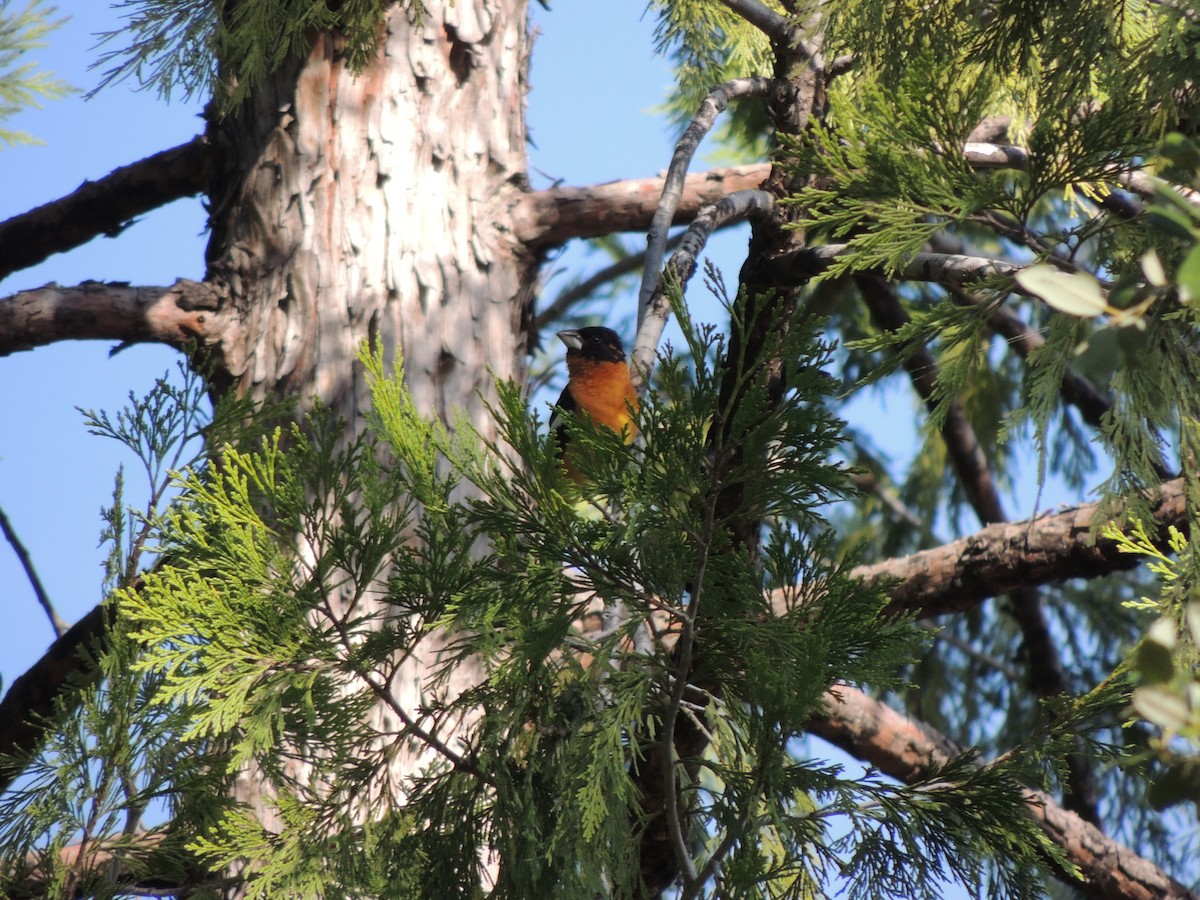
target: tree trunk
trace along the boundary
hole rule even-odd
[[[421,410],[451,424],[451,411],[460,411],[485,435],[492,431],[484,403],[494,396],[491,377],[521,378],[536,262],[515,239],[510,219],[526,184],[525,122],[527,31],[526,0],[424,1],[428,11],[418,20],[399,6],[387,12],[374,61],[358,75],[349,70],[338,34],[318,34],[306,59],[291,62],[255,89],[242,108],[212,128],[220,158],[212,190],[212,236],[208,251],[209,277],[237,311],[241,331],[217,350],[217,385],[258,399],[297,397],[303,414],[317,398],[345,420],[348,436],[359,432],[368,392],[354,353],[362,341],[380,342],[387,356],[402,353],[408,386]],[[392,683],[405,708],[415,710],[434,645],[409,658]],[[257,803],[269,828],[273,817],[262,805],[254,773],[246,772],[239,789],[241,799]],[[417,748],[393,768],[394,786],[423,761]],[[381,708],[376,728],[397,731]],[[472,673],[464,670],[458,688],[472,681]]]

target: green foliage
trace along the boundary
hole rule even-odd
[[[1003,492],[1016,485],[1033,446],[1038,484],[1136,499],[1138,490],[1195,467],[1197,409],[1196,296],[1200,295],[1200,215],[1194,202],[1200,156],[1195,144],[1196,92],[1192,83],[1200,31],[1191,8],[1110,0],[1060,6],[1026,2],[928,4],[843,0],[803,12],[825,60],[854,60],[829,86],[828,112],[799,135],[782,139],[775,158],[800,187],[787,202],[806,243],[847,243],[849,250],[805,290],[811,308],[830,315],[829,332],[841,339],[835,370],[849,394],[856,386],[875,392],[865,414],[851,424],[854,446],[846,455],[869,472],[874,495],[834,515],[840,533],[880,559],[936,544],[977,524],[939,428],[953,403],[962,412],[987,460],[986,478]],[[1091,712],[1074,719],[1087,754],[1123,757],[1125,765],[1098,769],[1102,796],[1113,798],[1109,827],[1148,855],[1179,862],[1195,852],[1174,844],[1185,830],[1133,811],[1147,808],[1144,774],[1162,764],[1147,749],[1146,728],[1121,728],[1121,691],[1090,693],[1109,678],[1147,625],[1121,604],[1140,588],[1137,579],[1113,579],[1039,588],[1040,604],[1067,681]],[[906,673],[917,687],[901,693],[914,714],[990,754],[1009,753],[1066,713],[1055,703],[1039,703],[1029,688],[1028,638],[1002,601],[938,623],[933,648]],[[975,254],[1060,273],[1046,291],[1005,278],[942,287],[900,283],[891,288],[909,323],[890,332],[871,319],[850,276],[865,272],[892,278],[921,251]],[[970,162],[962,150],[979,124],[995,139],[1021,148],[1023,160],[997,170]],[[932,403],[912,398],[907,370],[918,351],[927,351],[938,380]],[[677,60],[705,44],[679,27]],[[1069,406],[1080,379],[1100,402]],[[1153,195],[1126,179],[1158,176]],[[1022,324],[1025,336],[1013,337],[1005,322]],[[1019,514],[1030,512],[1029,494],[1021,494]]]
[[[186,97],[212,96],[226,113],[246,98],[253,86],[291,61],[302,59],[309,52],[312,33],[337,29],[344,43],[343,51],[353,70],[360,71],[372,57],[378,38],[378,25],[389,3],[378,0],[353,0],[335,4],[320,0],[280,0],[216,3],[205,0],[123,0],[117,5],[127,11],[128,27],[101,36],[104,43],[125,44],[104,53],[95,65],[105,67],[100,88],[131,76],[142,86],[155,88],[165,99],[178,90]],[[413,18],[425,14],[420,0],[405,4]]]
[[[55,8],[45,6],[42,0],[30,0],[23,9],[15,10],[10,0],[3,0],[0,4],[0,122],[27,107],[40,107],[40,100],[58,98],[72,91],[70,87],[47,72],[38,70],[36,62],[26,60],[30,52],[46,45],[45,37],[62,23],[62,19],[53,19]],[[30,134],[0,128],[0,145],[36,142]]]
[[[150,871],[183,880],[192,854],[185,847],[192,830],[225,807],[229,786],[224,765],[212,748],[187,740],[191,725],[186,708],[160,698],[161,679],[144,676],[136,667],[142,649],[119,619],[106,632],[103,648],[95,644],[79,650],[96,666],[95,677],[78,676],[73,702],[59,701],[44,747],[31,760],[22,760],[23,776],[0,797],[0,889],[7,893],[22,882],[33,853],[45,896],[116,896],[122,884],[94,861],[110,858],[128,877],[137,878]],[[112,506],[103,510],[102,542],[110,546],[104,581],[105,594],[139,584],[140,570],[158,548],[152,545],[168,520],[163,511],[178,493],[171,488],[176,467],[204,465],[200,434],[230,434],[229,417],[208,415],[202,379],[182,364],[177,375],[165,374],[142,399],[130,392],[129,405],[114,416],[83,410],[89,433],[121,442],[133,455],[145,476],[145,503],[136,508],[126,505],[124,473],[118,473]],[[246,405],[234,403],[225,410],[232,418],[244,415]],[[78,849],[73,859],[60,859],[59,852],[70,845]]]
[[[954,406],[963,412],[1001,488],[1015,480],[1015,450],[1029,425],[1040,468],[1082,487],[1103,451],[1109,493],[1144,486],[1197,455],[1196,299],[1200,294],[1200,215],[1182,188],[1194,188],[1200,150],[1172,129],[1189,127],[1197,25],[1169,4],[920,3],[843,0],[822,6],[813,23],[827,58],[852,53],[854,66],[829,84],[828,117],[780,144],[779,160],[806,186],[787,202],[807,240],[848,242],[849,249],[805,296],[844,338],[836,351],[807,321],[753,321],[769,305],[726,301],[733,334],[767,333],[766,357],[783,361],[781,400],[752,371],[733,404],[720,398],[733,339],[692,325],[678,297],[686,347],[664,355],[632,448],[611,432],[568,420],[586,486],[570,482],[520,385],[499,385],[491,441],[462,423],[430,423],[413,404],[400,369],[363,355],[375,405],[365,428],[351,433],[326,410],[248,441],[208,430],[212,460],[189,465],[183,436],[197,430],[187,393],[161,392],[115,419],[93,414],[92,428],[135,447],[154,486],[171,470],[182,496],[163,513],[158,487],[147,510],[130,514],[117,492],[105,524],[121,621],[100,688],[90,688],[0,811],[4,871],[31,851],[79,841],[120,852],[132,876],[152,861],[132,832],[158,800],[172,817],[157,848],[184,880],[243,866],[250,896],[455,896],[640,895],[639,846],[647,833],[668,834],[683,896],[936,895],[947,876],[989,895],[1038,896],[1045,865],[1065,862],[1028,815],[1023,788],[1066,785],[1068,752],[1121,763],[1100,775],[1113,808],[1145,800],[1137,769],[1158,774],[1148,798],[1156,806],[1196,798],[1195,693],[1194,535],[1176,535],[1174,561],[1137,534],[1128,548],[1156,556],[1172,585],[1150,604],[1165,618],[1147,628],[1124,583],[1052,586],[1040,598],[1072,694],[1036,700],[1025,687],[1027,635],[1003,609],[980,608],[937,625],[926,653],[907,624],[879,619],[882,597],[848,577],[856,560],[920,548],[963,526],[966,495],[938,430]],[[131,0],[133,47],[110,56],[110,75],[239,100],[253,83],[307,50],[307,29],[341,28],[352,60],[363,63],[374,42],[380,3],[205,4]],[[870,684],[976,748],[902,787],[805,757],[798,739],[836,683]],[[772,70],[768,42],[718,2],[658,2],[660,49],[674,54],[682,84],[670,111],[685,120],[714,82]],[[925,350],[938,368],[922,445],[891,490],[889,446],[833,418],[830,368],[844,385],[882,385]],[[855,301],[853,274],[893,274],[929,246],[1041,264],[1013,280],[895,291],[909,323],[886,332]],[[980,171],[960,150],[978,121],[1003,114],[1030,159],[1023,167]],[[1065,378],[1085,375],[1112,397],[1095,443],[1062,404]],[[1129,171],[1154,166],[1163,182],[1144,216],[1096,214]],[[837,454],[862,462],[885,488],[853,513],[832,506],[849,492]],[[995,333],[1006,310],[1042,342],[1021,361]],[[76,886],[81,867],[50,865],[51,893],[118,892],[124,882]],[[766,137],[761,107],[735,117],[731,138],[755,147]],[[1132,815],[1117,826],[1154,852],[1164,826]],[[228,800],[233,782],[254,784],[269,815]],[[756,523],[759,541],[739,542],[729,522]],[[1142,720],[1120,731],[1118,710],[1129,701]],[[1123,669],[1132,635],[1147,633]],[[151,551],[159,563],[135,579]]]
[[[946,61],[926,54],[914,60],[897,83],[866,81],[850,90],[830,92],[828,119],[802,135],[781,138],[791,168],[818,176],[819,185],[801,190],[791,201],[805,210],[799,224],[817,236],[849,241],[852,252],[836,261],[827,274],[829,278],[857,269],[882,268],[889,272],[906,260],[947,224],[965,221],[978,211],[998,205],[1009,189],[1009,179],[1000,173],[981,177],[958,151],[973,126],[986,112],[995,90],[994,79],[975,65],[946,66]]]
[[[1160,582],[1160,595],[1127,602],[1131,608],[1159,616],[1145,630],[1145,634],[1129,660],[1129,668],[1137,684],[1131,696],[1131,712],[1155,730],[1145,752],[1157,764],[1155,778],[1147,797],[1156,810],[1189,801],[1200,809],[1200,602],[1197,598],[1200,580],[1196,554],[1187,538],[1175,528],[1170,529],[1169,556],[1157,547],[1139,521],[1128,535],[1113,527],[1106,528],[1104,536],[1116,542],[1122,552],[1145,556]]]
[[[673,828],[692,868],[683,885],[687,895],[812,897],[839,871],[857,897],[889,884],[909,896],[934,896],[937,876],[948,872],[974,882],[989,864],[1007,896],[1030,896],[1050,846],[1026,814],[1012,764],[981,768],[964,756],[912,787],[889,785],[798,755],[796,741],[835,681],[888,686],[915,646],[908,625],[879,619],[882,596],[847,577],[854,558],[839,558],[821,511],[846,490],[844,472],[826,461],[841,435],[824,405],[830,350],[800,323],[775,322],[768,353],[801,362],[785,369],[782,402],[752,382],[734,409],[719,400],[727,345],[712,329],[695,330],[680,307],[688,347],[661,361],[661,395],[649,396],[638,417],[645,443],[630,447],[609,430],[570,422],[588,487],[581,489],[561,471],[555,446],[516,385],[500,384],[495,442],[429,421],[413,406],[400,369],[363,354],[374,402],[365,432],[354,438],[323,408],[298,425],[214,449],[212,461],[176,473],[180,495],[161,516],[146,516],[160,562],[114,595],[121,621],[98,688],[90,690],[22,784],[0,807],[4,870],[35,847],[57,850],[83,837],[97,849],[117,849],[127,870],[85,890],[115,893],[152,863],[195,885],[242,863],[248,896],[475,896],[481,883],[494,883],[493,896],[639,896],[638,847],[650,820],[642,799],[669,784],[683,802]],[[153,473],[184,445],[196,414],[172,407],[189,396],[162,388],[114,419],[92,414],[93,426],[141,448]],[[739,491],[735,514],[764,522],[761,552],[737,545],[715,512],[732,486]],[[147,808],[171,815],[150,852],[134,836]],[[231,784],[247,778],[271,817],[229,800]],[[74,890],[83,868],[53,865],[51,896]],[[412,661],[431,667],[418,680]]]
[[[125,477],[123,468],[117,472],[112,506],[101,510],[105,524],[100,541],[109,546],[102,589],[105,597],[117,586],[131,582],[140,570],[150,534],[160,525],[158,518],[161,509],[172,493],[173,472],[202,464],[204,457],[202,434],[219,435],[228,419],[214,421],[207,413],[202,379],[198,373],[180,363],[176,383],[169,372],[157,379],[151,391],[142,399],[130,391],[128,406],[112,417],[105,411],[81,410],[89,433],[95,436],[114,440],[126,447],[140,464],[145,480],[146,502],[139,510],[128,507],[124,501]],[[236,414],[235,404],[228,404],[230,415]]]
[[[701,103],[714,86],[736,78],[770,73],[772,55],[768,41],[764,34],[720,4],[699,0],[652,0],[648,7],[658,12],[656,51],[671,55],[675,65],[676,88],[665,103],[664,111],[679,126],[685,125],[696,113]],[[765,155],[764,138],[768,124],[764,107],[758,102],[736,104],[722,124],[721,146],[740,149],[735,155],[744,156],[747,151],[756,151],[755,156]],[[775,0],[768,0],[767,5],[779,11],[781,5]]]

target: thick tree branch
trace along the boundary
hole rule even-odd
[[[1023,169],[1029,164],[1029,154],[1025,149],[1015,145],[977,141],[965,143],[962,148],[964,156],[973,168],[982,169],[1008,168]]]
[[[1025,267],[1005,260],[957,254],[921,252],[914,255],[908,262],[887,274],[900,280],[961,284],[968,284],[996,277],[1013,277]],[[793,251],[780,255],[769,263],[770,276],[781,286],[799,286],[828,270],[837,259],[846,255],[849,249],[848,244],[828,244]],[[1014,286],[1014,292],[1021,291]]]
[[[825,715],[811,720],[809,730],[900,781],[911,782],[923,778],[931,767],[943,765],[962,751],[951,741],[924,723],[908,718],[854,688],[840,685],[825,694]],[[1177,900],[1197,900],[1197,896],[1151,862],[1111,839],[1078,816],[1058,806],[1050,796],[1038,790],[1023,789],[1027,807],[1046,835],[1062,849],[1070,862],[1080,869],[1082,883],[1067,873],[1059,874],[1063,881],[1083,891],[1086,896],[1108,900],[1155,900],[1162,897]]]
[[[0,301],[0,356],[49,344],[60,340],[97,339],[119,340],[123,343],[158,342],[181,348],[192,342],[203,344],[214,343],[228,326],[229,318],[221,312],[219,293],[206,284],[180,279],[171,287],[134,287],[122,284],[87,282],[75,287],[61,287],[54,285],[18,293]]]
[[[616,232],[642,232],[650,227],[666,178],[648,178],[581,187],[558,187],[526,194],[514,214],[516,238],[533,247],[555,246],[575,238],[591,238]],[[715,169],[687,176],[673,222],[688,222],[704,207],[731,192],[760,186],[770,173],[769,163],[756,163],[749,166]],[[932,257],[916,259],[905,268],[911,281],[976,281],[988,275],[1011,275],[1021,267],[1007,262],[970,257],[938,260]],[[967,162],[978,169],[1024,168],[1028,161],[1027,151],[1011,144],[972,142],[961,147]],[[1136,173],[1127,179],[1129,189],[1140,193],[1153,192],[1152,176]],[[798,284],[817,271],[802,269],[803,275],[791,274],[789,284]],[[823,246],[804,253],[837,255]],[[845,245],[829,245],[844,250]],[[779,263],[786,273],[786,263]]]
[[[0,702],[0,791],[4,790],[21,771],[20,760],[37,750],[44,734],[47,722],[54,712],[55,701],[66,694],[70,686],[84,683],[98,676],[98,671],[92,661],[94,655],[87,652],[98,650],[109,623],[109,616],[104,605],[98,605],[54,642],[43,656],[29,669],[14,681]],[[10,758],[17,762],[13,765],[6,764]]]
[[[1023,587],[1031,587],[1077,578],[1092,578],[1136,567],[1143,561],[1139,556],[1121,553],[1113,542],[1098,537],[1094,532],[1099,526],[1121,515],[1121,509],[1107,509],[1093,502],[1025,521],[992,525],[959,540],[907,556],[855,568],[852,575],[868,581],[892,582],[888,589],[889,601],[884,614],[929,617],[970,610],[986,599]],[[1147,499],[1153,517],[1145,526],[1158,545],[1166,548],[1168,527],[1185,527],[1188,517],[1183,479],[1175,479],[1149,491]]]
[[[658,206],[665,179],[659,178],[619,181],[585,187],[554,188],[525,195],[513,216],[516,238],[533,248],[559,245],[571,239],[602,236],[618,232],[647,231]],[[690,222],[700,210],[734,191],[759,187],[771,170],[766,163],[718,169],[686,176],[675,217],[675,223]]]
[[[210,147],[205,136],[199,136],[187,143],[156,154],[116,170],[96,182],[86,181],[73,193],[0,223],[0,278],[45,260],[50,255],[77,247],[101,235],[114,236],[128,226],[133,218],[175,200],[202,192],[208,185],[211,162]]]
[[[533,248],[559,245],[573,238],[595,237],[623,231],[645,231],[650,227],[666,182],[664,177],[612,182],[584,187],[558,187],[526,194],[513,212],[515,237]],[[677,224],[690,220],[704,207],[737,190],[759,187],[769,176],[771,168],[767,162],[690,174],[685,180],[673,221]],[[1022,168],[1027,162],[1027,152],[1016,146],[973,141],[963,146],[968,163],[979,168]],[[1011,265],[998,261],[987,261],[992,265],[1004,267]]]
[[[786,42],[792,35],[793,26],[786,17],[774,11],[757,0],[719,0],[722,4],[776,42]]]

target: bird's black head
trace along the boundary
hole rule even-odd
[[[556,334],[568,348],[568,359],[575,355],[590,360],[601,362],[621,362],[625,360],[625,352],[621,339],[617,333],[609,328],[601,326],[590,326],[581,328],[560,331]]]

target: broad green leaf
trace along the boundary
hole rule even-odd
[[[1200,296],[1200,242],[1191,247],[1181,263],[1177,272],[1177,280],[1181,301],[1190,302]]]
[[[1185,620],[1190,631],[1193,642],[1200,646],[1200,601],[1192,601],[1187,606],[1185,612]]]
[[[1148,631],[1145,639],[1138,647],[1136,654],[1136,670],[1145,684],[1159,684],[1171,681],[1175,670],[1171,650],[1175,643],[1174,623],[1167,619],[1159,619]]]
[[[1167,285],[1167,276],[1162,263],[1156,251],[1152,248],[1141,257],[1141,267],[1147,282],[1155,287],[1163,287]]]
[[[1016,275],[1016,281],[1022,288],[1061,312],[1080,317],[1095,317],[1104,312],[1107,305],[1100,284],[1093,276],[1083,273],[1075,274],[1063,272],[1048,264],[1036,264],[1023,270]]]
[[[1132,695],[1132,705],[1138,714],[1153,724],[1172,731],[1180,731],[1190,723],[1190,713],[1187,703],[1181,695],[1163,687],[1154,686],[1137,688]]]
[[[1200,803],[1200,763],[1194,760],[1184,760],[1171,765],[1150,785],[1148,798],[1153,808],[1161,810],[1185,801]]]

